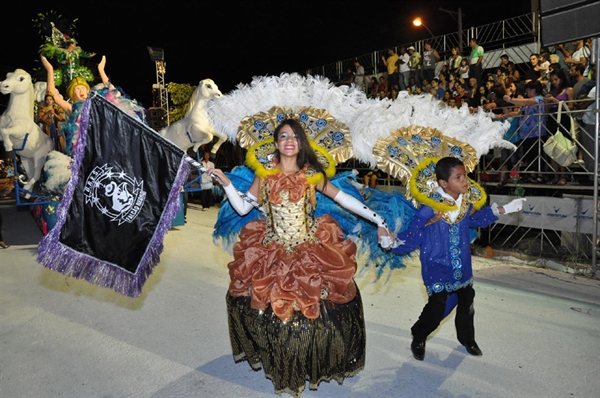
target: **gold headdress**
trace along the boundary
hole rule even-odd
[[[241,147],[248,149],[246,162],[260,178],[275,172],[274,156],[275,146],[273,134],[276,127],[285,119],[293,119],[298,121],[304,128],[311,147],[315,152],[329,179],[335,174],[336,162],[343,162],[352,157],[352,150],[348,128],[342,123],[334,119],[326,110],[307,107],[295,111],[290,108],[274,107],[265,112],[261,112],[243,119],[240,124],[238,131],[237,140]],[[319,179],[319,173],[312,176],[308,175],[310,183],[316,183],[310,178]]]
[[[440,158],[450,156],[460,159],[464,164],[467,172],[472,172],[477,164],[477,155],[475,149],[468,144],[444,135],[438,130],[434,128],[411,125],[394,131],[387,137],[378,139],[373,148],[373,152],[378,168],[401,180],[404,184],[409,183],[410,190],[407,196],[415,202],[428,205],[436,210],[445,211],[456,209],[456,205],[443,197],[437,191],[439,187],[435,174],[435,165]],[[486,196],[482,187],[474,181],[469,178],[469,188],[464,198],[476,208],[481,208],[485,202]]]
[[[295,119],[304,127],[307,137],[329,176],[334,176],[336,162],[344,162],[354,156],[350,133],[350,124],[367,105],[366,94],[355,87],[336,87],[326,78],[319,76],[292,74],[285,73],[278,76],[254,77],[250,84],[238,85],[237,89],[218,99],[211,100],[206,110],[216,130],[223,132],[231,142],[236,142],[242,147],[250,150],[247,163],[258,175],[269,172],[275,147],[272,139],[274,130],[284,119],[291,118]]]

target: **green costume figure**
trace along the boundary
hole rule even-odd
[[[56,86],[63,86],[75,78],[82,78],[89,82],[93,82],[94,78],[93,72],[88,68],[80,64],[80,58],[92,58],[96,53],[89,53],[84,51],[77,45],[77,41],[73,38],[65,39],[64,35],[52,24],[52,36],[47,38],[47,42],[42,45],[40,49],[40,54],[49,59],[55,59],[59,66],[54,72],[54,79]]]

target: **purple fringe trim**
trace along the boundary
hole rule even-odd
[[[64,196],[57,209],[57,222],[50,232],[43,238],[38,247],[37,261],[47,268],[78,279],[84,279],[91,283],[103,287],[110,288],[119,293],[131,297],[141,296],[142,288],[148,277],[159,262],[164,247],[162,242],[165,234],[171,226],[172,221],[180,210],[180,188],[187,179],[191,169],[190,165],[185,161],[186,154],[182,152],[182,157],[179,169],[170,191],[167,203],[156,229],[134,274],[121,268],[114,264],[108,263],[83,253],[78,252],[63,244],[59,241],[60,233],[66,221],[67,211],[71,203],[78,179],[78,175],[85,152],[91,97],[85,103],[82,113],[79,142],[75,153],[71,178],[65,190]]]

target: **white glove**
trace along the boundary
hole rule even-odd
[[[388,227],[383,217],[379,215],[358,200],[351,196],[340,190],[333,199],[344,208],[349,211],[370,221],[387,230],[390,236],[381,236],[378,243],[385,249],[395,248],[400,244],[395,235]]]
[[[504,210],[504,214],[508,214],[516,212],[521,211],[523,206],[523,202],[526,201],[526,198],[518,198],[513,200],[507,204],[503,206]]]
[[[334,201],[341,205],[345,209],[374,223],[380,227],[385,228],[389,230],[385,221],[383,218],[358,200],[342,191],[340,189],[334,198]]]
[[[228,186],[222,186],[226,194],[231,205],[237,213],[243,216],[249,213],[254,207],[252,204],[242,198],[239,193],[235,188],[231,182]],[[255,201],[258,199],[249,192],[247,192],[246,196]]]
[[[380,240],[379,238],[379,243],[383,249],[392,249],[405,244],[405,240],[398,240],[397,238],[393,238],[389,236],[381,236]]]

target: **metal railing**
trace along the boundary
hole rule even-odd
[[[473,37],[477,38],[480,45],[484,47],[485,51],[483,62],[484,69],[496,68],[499,64],[499,56],[504,53],[509,53],[511,61],[518,65],[527,63],[532,52],[538,52],[540,47],[539,26],[538,13],[532,13],[477,27],[462,30],[463,43],[468,43],[469,39]],[[305,71],[306,74],[319,75],[326,77],[332,81],[338,81],[347,67],[352,67],[354,59],[358,59],[368,75],[378,76],[386,70],[381,60],[381,56],[387,54],[387,48],[359,55],[349,59],[340,60],[327,64],[313,67]],[[430,41],[441,57],[436,67],[437,71],[450,58],[452,47],[459,45],[459,32],[454,32],[447,34],[425,39],[412,43],[398,44],[395,48],[414,46],[416,50],[422,53],[425,41]],[[463,48],[462,56],[468,55]]]
[[[592,199],[595,204],[593,214],[593,233],[581,233],[578,221],[575,233],[551,229],[495,224],[487,230],[487,238],[490,245],[496,249],[516,252],[539,258],[541,262],[551,259],[558,259],[575,269],[584,272],[597,272],[598,242],[597,232],[599,219],[597,192],[598,187],[597,162],[597,126],[585,125],[580,120],[583,112],[590,112],[586,109],[580,110],[576,107],[582,100],[570,101],[574,109],[564,111],[562,117],[571,123],[563,122],[561,130],[568,135],[574,133],[571,139],[578,149],[578,161],[563,168],[551,159],[545,152],[543,148],[547,138],[553,135],[559,127],[556,111],[514,116],[515,128],[511,129],[513,137],[518,137],[528,119],[534,121],[536,126],[535,137],[526,141],[521,139],[515,143],[517,149],[513,152],[506,150],[493,150],[480,160],[476,174],[477,178],[489,194],[514,195],[517,188],[525,189],[524,196],[535,196],[573,198],[580,208],[582,199]],[[553,180],[564,179],[564,185],[548,185],[548,181]],[[574,126],[574,130],[569,129],[570,123]],[[512,170],[514,179],[509,178]]]

